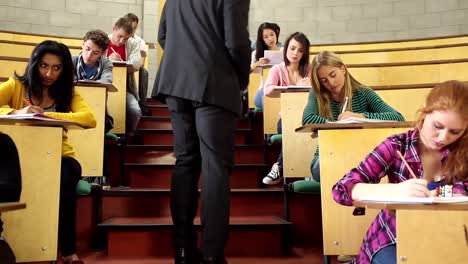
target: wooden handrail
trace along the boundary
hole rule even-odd
[[[405,39],[393,40],[383,41],[385,40],[379,41],[375,41],[355,42],[351,42],[335,43],[317,44],[313,44],[313,46],[328,46],[349,45],[354,45],[369,44],[390,43],[410,42],[415,41],[435,40],[440,39],[447,39],[454,38],[467,37],[468,35],[468,34],[461,34],[457,35],[441,36],[433,37],[421,38]]]
[[[347,64],[348,69],[349,68],[358,68],[379,67],[388,67],[409,66],[425,65],[440,64],[461,63],[468,62],[468,57],[466,58],[457,59],[445,60],[421,61],[409,62],[385,63],[381,63],[359,64]]]
[[[346,54],[367,53],[387,52],[408,51],[416,50],[435,49],[439,49],[448,48],[459,47],[468,46],[468,43],[457,43],[453,44],[448,44],[438,45],[426,46],[410,47],[392,48],[380,49],[352,50],[336,51],[330,50],[336,54]],[[310,50],[309,55],[315,55],[319,53],[320,52],[315,51],[311,51]]]
[[[65,36],[58,36],[54,35],[40,34],[34,33],[18,32],[14,31],[0,30],[0,33],[5,33],[21,35],[32,36],[44,37],[57,38],[63,38],[77,40],[82,40],[82,38],[73,37]]]
[[[17,45],[34,46],[34,47],[38,45],[40,43],[26,42],[17,41],[5,40],[1,40],[0,38],[0,43],[12,44]],[[66,46],[70,49],[79,49],[83,48],[80,46],[76,46],[68,45]]]
[[[67,39],[76,40],[83,40],[83,38],[74,37],[64,36],[48,35],[44,34],[40,34],[21,32],[10,31],[4,30],[0,30],[0,33],[4,33],[21,35],[28,36],[46,37],[55,38]],[[156,43],[146,42],[147,46],[148,44],[149,49],[155,49],[157,45]],[[23,42],[19,42],[19,43],[23,43]],[[73,46],[74,48],[77,46]],[[24,43],[28,43],[26,42],[24,42]],[[77,47],[80,48],[82,47]]]

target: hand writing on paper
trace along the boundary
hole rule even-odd
[[[361,118],[366,118],[363,114],[351,112],[352,111],[346,111],[342,113],[338,116],[338,120],[342,120],[347,119],[352,117]]]
[[[428,197],[431,195],[429,190],[427,188],[427,181],[423,179],[415,179],[413,178],[397,184],[396,185],[395,193],[394,193],[396,197]]]
[[[15,110],[11,112],[10,111],[10,115],[22,114],[39,113],[43,113],[44,111],[42,107],[34,105],[29,105],[19,110]]]
[[[112,53],[109,57],[110,60],[115,61],[122,61],[121,56],[117,53],[113,52],[115,53]]]

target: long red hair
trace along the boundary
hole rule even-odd
[[[453,111],[461,115],[464,120],[468,122],[468,84],[458,81],[451,80],[438,84],[431,90],[425,101],[425,106],[419,110],[419,116],[416,125],[421,130],[426,115],[434,111],[444,111],[448,110]],[[447,183],[455,181],[468,181],[468,128],[465,128],[463,135],[456,141],[450,145],[451,153],[443,163],[442,166],[442,172]]]

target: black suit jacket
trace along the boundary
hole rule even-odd
[[[250,48],[249,35],[247,30],[248,22],[248,15],[250,0],[167,0],[162,12],[158,36],[158,41],[164,51],[163,57],[156,78],[153,93],[153,97],[173,96],[218,106],[239,114],[241,110],[240,91],[246,88],[249,80],[250,60]]]

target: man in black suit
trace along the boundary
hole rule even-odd
[[[153,97],[165,99],[171,115],[174,137],[174,148],[176,159],[171,185],[171,212],[174,225],[174,245],[176,249],[176,263],[199,263],[197,249],[197,237],[193,222],[197,212],[198,182],[200,172],[202,173],[201,212],[202,233],[201,248],[204,263],[226,263],[224,256],[224,248],[228,238],[230,202],[230,174],[232,170],[236,123],[241,111],[241,91],[247,87],[249,74],[250,47],[247,28],[250,0],[166,0],[161,18],[158,37],[159,42],[164,51],[162,61],[155,82]]]

